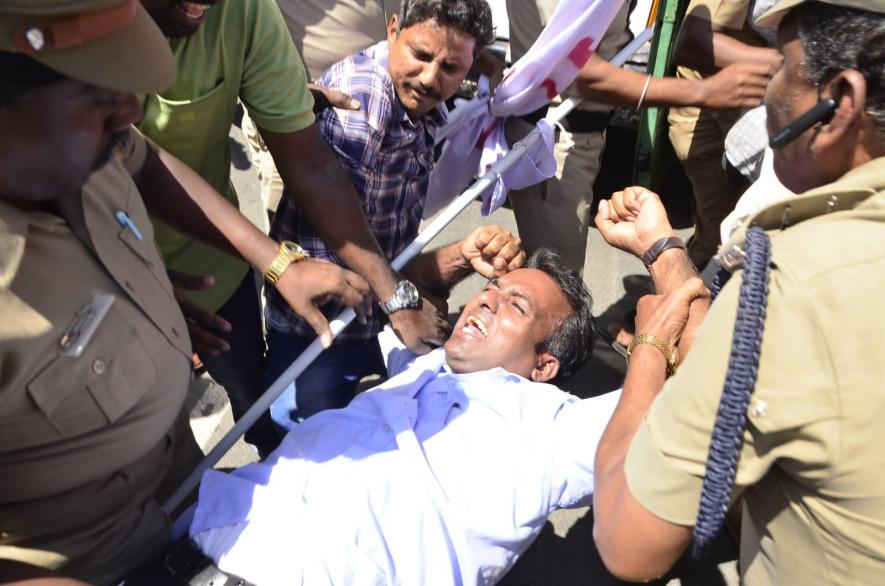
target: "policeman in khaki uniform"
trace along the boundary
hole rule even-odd
[[[766,99],[771,134],[795,127],[794,139],[775,153],[774,166],[780,180],[800,196],[773,205],[748,218],[724,247],[724,260],[740,258],[750,225],[761,227],[771,239],[771,265],[758,371],[746,411],[746,422],[732,453],[738,457],[729,503],[741,503],[740,572],[745,584],[881,584],[885,569],[885,369],[880,340],[885,329],[885,314],[878,308],[885,278],[885,84],[881,64],[885,59],[885,2],[878,0],[827,1],[781,0],[760,20],[778,27],[777,46],[785,61],[772,80]],[[602,205],[596,222],[609,243],[634,253],[655,252],[650,269],[659,294],[639,301],[636,333],[647,335],[633,350],[621,400],[596,453],[595,538],[605,564],[619,576],[635,581],[664,573],[692,540],[692,527],[712,510],[724,511],[729,494],[712,508],[700,496],[705,482],[715,486],[716,460],[707,457],[724,387],[735,388],[726,378],[744,269],[732,262],[733,276],[706,313],[706,294],[679,245],[658,245],[673,235],[657,195],[632,187]],[[801,115],[833,99],[815,125],[795,124]],[[677,350],[685,362],[665,384],[667,359]]]
[[[295,306],[325,293],[309,292],[315,280],[333,279],[319,287],[357,304],[368,287],[351,273],[313,261],[298,262],[256,229],[180,163],[155,152],[130,126],[142,113],[134,92],[157,92],[172,83],[176,74],[167,42],[136,0],[1,0],[0,5],[0,264],[0,576],[2,582],[15,570],[33,576],[50,569],[96,584],[111,584],[142,563],[160,554],[168,546],[169,519],[159,506],[201,457],[191,434],[183,405],[191,374],[189,331],[159,256],[145,204],[166,219],[183,206],[209,220],[189,229],[212,242],[224,241],[249,262],[277,278],[277,285]],[[171,193],[178,203],[170,208],[158,194]],[[187,184],[189,194],[175,193]]]

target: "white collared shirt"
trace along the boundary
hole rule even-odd
[[[230,475],[210,470],[203,478],[198,506],[190,530],[191,537],[220,568],[260,585],[293,584],[484,584],[497,582],[539,533],[551,510],[584,504],[592,494],[594,450],[617,401],[617,392],[583,401],[550,385],[531,382],[501,369],[465,374],[453,374],[445,363],[443,348],[396,368],[402,372],[381,385],[356,397],[347,408],[319,413],[293,429],[267,461],[249,465]]]

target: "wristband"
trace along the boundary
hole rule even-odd
[[[672,248],[680,248],[685,249],[686,247],[683,241],[678,237],[670,237],[662,238],[653,243],[640,257],[647,270],[654,263],[663,252]]]

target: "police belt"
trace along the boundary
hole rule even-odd
[[[574,133],[580,133],[599,132],[606,129],[612,116],[612,112],[572,110],[561,121],[561,125],[568,131]],[[549,107],[545,106],[520,118],[532,124],[536,124],[540,120],[546,116]]]

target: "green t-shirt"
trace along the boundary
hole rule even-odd
[[[161,95],[153,94],[144,97],[145,118],[139,125],[141,132],[191,167],[236,206],[236,194],[230,182],[230,155],[228,137],[238,99],[243,102],[258,127],[276,133],[296,132],[314,123],[313,101],[306,85],[306,72],[274,0],[238,0],[224,2],[209,9],[202,25],[193,36],[169,41],[177,63],[178,76],[175,84]],[[208,290],[188,293],[190,298],[210,310],[217,310],[229,299],[242,280],[248,268],[243,261],[190,238],[155,219],[154,224],[158,246],[168,267],[184,273],[215,276],[216,285]]]

